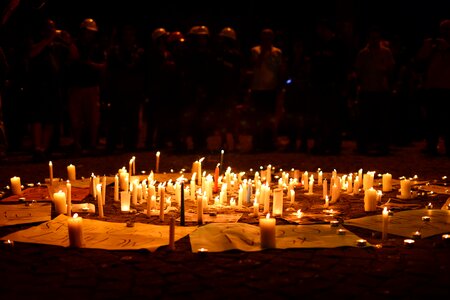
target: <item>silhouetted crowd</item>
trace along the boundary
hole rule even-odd
[[[10,33],[0,46],[0,77],[2,125],[2,145],[6,151],[32,151],[36,160],[48,159],[52,152],[60,149],[63,141],[71,140],[65,151],[76,154],[157,149],[178,152],[209,150],[213,146],[229,150],[270,151],[279,150],[307,152],[314,154],[340,154],[343,139],[355,139],[358,154],[388,155],[392,145],[402,146],[423,139],[427,141],[426,153],[436,155],[440,139],[444,140],[446,154],[450,156],[450,127],[448,123],[450,96],[450,20],[441,22],[439,36],[424,40],[419,49],[406,49],[399,39],[385,40],[379,28],[371,27],[363,41],[359,43],[327,21],[317,21],[312,39],[295,36],[288,38],[281,32],[261,27],[259,43],[243,50],[238,28],[225,27],[218,32],[211,32],[207,26],[193,26],[184,32],[157,28],[148,30],[143,36],[133,24],[120,24],[110,32],[102,32],[102,27],[93,19],[85,18],[76,32],[61,31],[52,19],[35,17],[19,32]]]

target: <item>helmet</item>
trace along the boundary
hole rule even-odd
[[[159,28],[155,29],[152,33],[152,40],[155,41],[161,37],[166,36],[169,34],[164,28]]]
[[[93,31],[97,32],[98,30],[98,28],[96,23],[92,18],[88,18],[84,20],[83,21],[80,26],[80,28],[82,28]]]
[[[230,38],[230,39],[234,40],[238,39],[236,37],[236,33],[234,29],[230,27],[224,27],[219,34],[219,36]]]
[[[194,26],[189,30],[189,34],[192,35],[209,35],[209,29],[205,26]]]
[[[185,40],[183,34],[179,31],[173,31],[175,32],[171,32],[168,37],[168,41],[169,43],[178,42],[184,42]]]

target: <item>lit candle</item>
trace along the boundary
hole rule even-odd
[[[290,190],[290,204],[293,205],[295,201],[295,192],[292,188],[292,190]]]
[[[169,229],[169,249],[171,250],[175,250],[175,219],[173,216],[170,218]]]
[[[325,197],[325,201],[324,208],[328,208],[329,206],[329,198],[327,194]]]
[[[114,193],[114,201],[119,201],[119,176],[117,175],[115,175]]]
[[[129,212],[130,210],[130,193],[127,191],[122,191],[120,192],[121,210],[123,212]]]
[[[278,188],[273,190],[273,215],[276,216],[281,216],[283,212],[283,190]]]
[[[403,179],[400,181],[401,191],[401,198],[404,199],[410,199],[411,197],[411,183],[409,179]]]
[[[128,171],[131,177],[133,174],[133,159],[132,157],[129,161],[129,171]]]
[[[97,197],[97,201],[99,217],[102,218],[104,217],[103,204],[102,194],[101,190],[102,186],[101,184],[97,184],[96,187],[96,191],[97,191],[96,195]]]
[[[83,235],[83,226],[82,228],[83,220],[81,216],[80,218],[76,212],[73,217],[69,217],[68,220],[68,224],[69,242],[71,247],[78,247],[78,248],[82,247],[84,242]]]
[[[367,243],[368,242],[364,239],[359,239],[355,242],[357,242],[357,246],[360,247],[365,247]]]
[[[128,191],[128,182],[127,177],[128,179],[128,174],[124,166],[123,168],[118,170],[119,176],[120,190],[123,191]]]
[[[341,228],[339,229],[338,229],[336,233],[339,235],[345,235],[346,234],[346,230]]]
[[[185,181],[181,180],[181,198],[180,203],[181,201],[180,210],[180,226],[185,226],[185,208],[184,191],[184,182]]]
[[[159,173],[159,169],[160,157],[160,151],[157,151],[156,154],[156,163],[155,172],[158,173]]]
[[[203,224],[203,196],[200,194],[198,194],[197,197],[197,214],[198,224],[201,225]]]
[[[384,207],[382,213],[382,240],[386,240],[388,232],[389,214],[387,207]]]
[[[66,184],[67,202],[67,215],[70,216],[71,216],[72,209],[71,194],[71,184],[69,180],[68,180]]]
[[[15,176],[11,178],[10,177],[11,184],[12,194],[17,195],[21,195],[22,193],[21,182],[20,177]]]
[[[326,178],[323,182],[323,199],[327,199],[328,190],[328,186]]]
[[[382,177],[382,191],[385,192],[390,192],[392,189],[392,175],[389,173],[384,173]]]
[[[73,181],[77,180],[76,179],[76,169],[74,165],[72,164],[68,165],[67,168],[68,180]]]
[[[134,207],[135,206],[137,205],[138,191],[137,184],[135,181],[130,185],[131,195],[131,203]]]
[[[420,231],[416,231],[412,234],[412,238],[416,240],[416,239],[420,239],[421,237],[421,233]]]
[[[158,187],[158,191],[160,196],[160,221],[164,222],[164,214],[165,194],[164,187],[161,183]]]
[[[253,214],[256,216],[260,215],[259,214],[259,204],[256,198],[255,199],[253,203]]]
[[[261,244],[261,248],[276,248],[276,219],[270,217],[270,214],[267,214],[265,218],[260,218],[259,220],[260,234]]]
[[[51,160],[49,163],[49,178],[50,182],[49,183],[51,187],[53,184],[53,165]]]
[[[53,201],[55,208],[57,214],[66,214],[67,212],[66,200],[66,196],[64,192],[60,190],[60,191],[54,193],[53,196]]]
[[[413,247],[413,246],[415,242],[413,239],[405,239],[404,241],[404,245],[409,248]]]
[[[318,173],[318,185],[322,185],[323,177],[323,172],[320,170]]]
[[[200,185],[202,184],[202,162],[204,159],[204,157],[202,157],[198,162],[198,163],[197,184]]]
[[[224,150],[221,150],[220,161],[221,162],[217,165],[220,166],[222,169],[223,165],[224,153]]]
[[[102,192],[102,204],[105,205],[106,203],[105,204],[106,198],[106,176],[104,175],[102,179],[101,194]]]
[[[214,176],[214,193],[217,193],[219,189],[218,184],[219,176],[220,168],[219,170],[220,163],[218,164],[217,165],[215,169]]]
[[[309,189],[308,194],[313,194],[313,191],[314,179],[313,175],[311,175],[309,181]]]
[[[367,211],[374,211],[376,210],[377,198],[377,191],[371,187],[365,191],[364,200],[364,210]]]

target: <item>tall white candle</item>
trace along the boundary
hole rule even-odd
[[[290,203],[292,206],[295,202],[295,190],[291,189],[293,190],[290,190]]]
[[[21,182],[20,177],[15,176],[11,178],[10,177],[11,185],[12,194],[17,195],[21,195],[22,193]]]
[[[400,181],[401,191],[401,198],[404,199],[410,199],[411,197],[411,183],[409,179],[404,179]]]
[[[50,179],[49,185],[52,186],[53,184],[53,165],[51,160],[49,163],[49,181]]]
[[[83,230],[83,220],[81,216],[80,218],[76,212],[73,217],[69,217],[68,220],[69,243],[71,247],[82,247],[84,243]]]
[[[164,187],[161,183],[158,188],[158,190],[160,198],[160,221],[164,222],[164,212],[165,196],[165,192]]]
[[[97,184],[96,187],[97,193],[96,191],[97,201],[99,217],[102,218],[104,217],[103,203],[102,194],[101,190],[102,186],[101,184]]]
[[[318,185],[322,185],[323,177],[323,172],[320,170],[318,173]]]
[[[283,212],[283,190],[278,188],[273,190],[273,215],[276,216],[281,216]]]
[[[105,200],[106,202],[106,176],[104,175],[102,179],[101,194],[102,192],[102,204],[104,205],[106,204]]]
[[[119,201],[119,176],[117,175],[115,175],[114,192],[114,201]]]
[[[130,210],[130,193],[127,191],[122,191],[120,192],[121,210],[123,212],[129,212]]]
[[[197,180],[197,184],[201,186],[202,182],[202,162],[204,159],[204,157],[202,157],[198,162],[198,167]]]
[[[67,213],[66,198],[66,194],[62,191],[60,189],[60,191],[53,193],[53,201],[55,208],[55,210],[57,214],[65,214]]]
[[[265,218],[260,218],[259,221],[260,232],[261,248],[265,249],[266,248],[276,248],[276,219],[270,217],[270,214],[267,214]]]
[[[66,184],[67,203],[67,215],[70,216],[71,216],[72,209],[71,192],[71,184],[69,180],[68,180]]]
[[[202,225],[203,223],[203,196],[200,194],[198,194],[197,197],[197,214],[198,224]]]
[[[308,194],[313,194],[314,179],[313,175],[311,175],[309,181],[309,187]]]
[[[270,165],[268,165],[266,171],[266,182],[270,187],[271,181],[271,176],[272,166]]]
[[[130,185],[131,195],[131,204],[134,206],[138,205],[137,204],[137,200],[138,190],[136,182],[134,182]]]
[[[328,184],[326,178],[323,182],[323,199],[326,199],[328,194]]]
[[[387,207],[384,207],[383,211],[382,212],[382,240],[384,240],[387,238],[388,228],[389,219],[389,215]]]
[[[157,151],[156,154],[156,161],[155,172],[158,173],[159,173],[160,156],[160,151]]]
[[[353,181],[352,177],[353,177],[351,173],[350,173],[347,178],[347,193],[349,193],[349,194],[353,192],[353,188],[352,186],[353,182],[351,181]]]
[[[67,168],[68,180],[73,181],[77,180],[76,179],[76,167],[72,164],[68,165]]]
[[[365,191],[364,200],[364,210],[368,212],[370,211],[374,211],[376,210],[377,198],[377,191],[372,187]]]
[[[384,173],[382,177],[382,191],[385,192],[390,192],[392,189],[392,175],[388,173]]]

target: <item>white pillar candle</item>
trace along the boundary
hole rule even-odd
[[[309,181],[309,187],[308,194],[313,194],[314,179],[313,175],[311,175]]]
[[[160,157],[160,151],[157,151],[156,154],[156,161],[155,172],[158,173],[159,173],[159,169]]]
[[[130,175],[131,177],[134,173],[133,172],[133,159],[132,157],[129,161],[129,168],[128,172]]]
[[[204,157],[202,158],[198,161],[198,163],[197,184],[201,186],[202,182],[202,162],[204,159]]]
[[[123,212],[129,212],[130,210],[130,193],[127,191],[122,191],[120,192],[121,210]]]
[[[387,207],[384,207],[383,211],[382,212],[382,240],[386,240],[388,231],[389,215],[389,213]]]
[[[68,180],[66,184],[67,208],[67,215],[70,216],[71,216],[72,209],[71,194],[71,184]]]
[[[160,198],[160,221],[164,222],[164,213],[165,195],[164,186],[160,184],[158,188],[158,190]]]
[[[292,188],[292,190],[290,190],[290,204],[293,205],[295,201],[295,192]]]
[[[283,190],[281,189],[274,189],[273,192],[273,209],[272,211],[274,216],[282,216],[283,210]]]
[[[400,191],[401,193],[401,198],[404,199],[410,199],[411,197],[411,183],[409,179],[402,179],[400,182],[400,187],[401,187]]]
[[[96,193],[98,209],[99,217],[102,218],[104,217],[103,204],[102,193],[101,188],[102,190],[102,186],[101,184],[97,184],[96,187],[97,193]]]
[[[360,177],[357,175],[354,182],[353,190],[353,194],[359,194],[360,180],[361,177]]]
[[[302,176],[302,182],[304,186],[304,190],[308,190],[309,188],[308,176],[308,172],[306,171],[305,171]]]
[[[114,192],[114,201],[119,201],[119,176],[117,175],[115,175]]]
[[[370,211],[374,211],[376,210],[377,198],[377,191],[372,187],[365,191],[364,200],[364,210],[368,212]]]
[[[253,204],[253,214],[256,216],[260,215],[259,214],[259,205],[258,200],[259,199],[255,198]]]
[[[128,174],[124,166],[122,169],[119,169],[119,176],[120,190],[123,191],[128,191],[128,181],[127,183]]]
[[[68,165],[67,168],[68,180],[73,181],[77,180],[76,179],[76,169],[74,165],[72,164]]]
[[[198,224],[201,225],[203,224],[203,196],[200,194],[198,194],[197,197],[197,216]]]
[[[196,191],[195,175],[196,173],[193,174],[193,179],[191,179],[190,184],[190,197],[192,200],[193,202],[195,199],[195,189]]]
[[[83,220],[81,216],[80,218],[76,212],[73,217],[69,217],[68,220],[68,225],[69,243],[71,247],[82,247],[84,243],[83,232]]]
[[[270,214],[267,214],[265,218],[260,218],[259,221],[260,232],[261,248],[265,249],[266,248],[276,248],[276,219],[270,217]]]
[[[328,208],[329,206],[329,198],[327,194],[325,197],[325,201],[324,208]]]
[[[318,173],[318,185],[322,185],[323,177],[323,172],[320,170]]]
[[[53,201],[55,208],[56,213],[59,214],[66,214],[67,212],[66,200],[66,196],[64,192],[60,190],[60,191],[54,193],[53,196]]]
[[[382,177],[382,191],[384,192],[388,192],[392,191],[392,175],[389,173],[384,173]]]
[[[363,189],[366,190],[371,188],[372,187],[373,187],[374,176],[375,172],[371,171],[373,172],[367,172],[363,177]]]
[[[337,201],[340,197],[340,192],[341,188],[340,186],[335,184],[331,188],[331,202],[333,203],[337,202]]]
[[[22,194],[21,181],[20,177],[15,176],[11,178],[10,177],[11,184],[11,188],[13,196],[14,195],[20,195]]]
[[[326,178],[323,182],[323,199],[326,199],[328,194],[328,186]]]
[[[351,181],[353,181],[352,176],[353,178],[352,174],[349,174],[347,178],[347,193],[349,193],[349,194],[353,192],[353,188],[352,186],[353,182]]]

